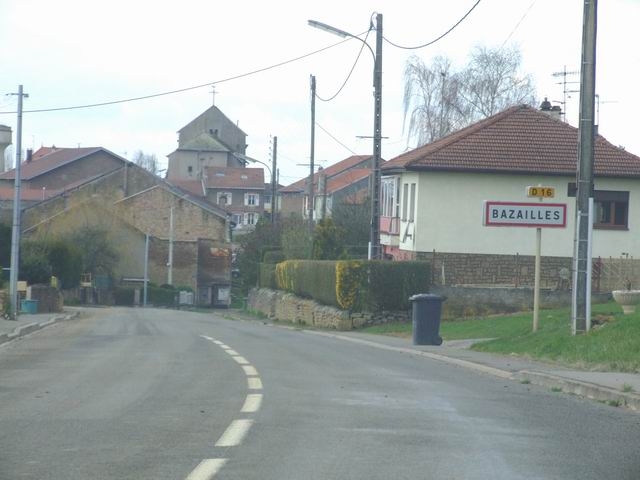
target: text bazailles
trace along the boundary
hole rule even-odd
[[[561,220],[561,212],[558,210],[552,211],[548,210],[544,211],[536,210],[506,209],[492,208],[491,213],[491,217],[494,219],[505,219],[528,220],[552,220],[556,221]]]
[[[505,226],[528,227],[540,227],[561,228],[566,226],[566,204],[505,202],[493,201],[484,202],[483,222],[485,226]]]

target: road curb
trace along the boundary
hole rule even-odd
[[[630,392],[624,392],[600,385],[540,372],[523,370],[514,374],[514,379],[522,381],[527,381],[540,386],[559,389],[563,392],[572,394],[598,401],[605,402],[618,406],[622,406],[636,411],[640,411],[640,395]]]
[[[13,332],[0,334],[0,345],[11,341],[47,327],[64,320],[69,320],[78,316],[80,312],[73,312],[65,315],[57,315],[44,322],[35,322],[20,326],[15,328]]]

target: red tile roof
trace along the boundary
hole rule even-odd
[[[327,178],[331,178],[346,170],[350,169],[368,160],[373,156],[370,155],[354,155],[325,168],[321,172],[327,176]],[[280,190],[283,193],[292,193],[303,192],[307,190],[307,183],[308,177],[302,178],[304,179],[299,180]],[[320,172],[315,172],[314,177],[314,185],[317,185],[318,177]]]
[[[86,148],[62,148],[56,149],[30,162],[22,162],[20,175],[21,179],[30,180],[59,167],[77,160],[104,149],[100,147],[90,147]],[[15,179],[15,169],[0,174],[0,179]]]
[[[179,188],[188,192],[193,195],[200,197],[205,197],[202,181],[200,180],[174,180],[167,180],[167,182],[174,185]]]
[[[206,176],[205,183],[205,188],[254,189],[263,190],[265,185],[264,178],[264,170],[261,168],[244,168],[222,167],[205,167]]]
[[[382,170],[388,172],[395,169],[519,173],[541,173],[553,175],[575,175],[578,155],[578,129],[529,106],[520,104],[451,134],[436,141],[401,155],[382,165]],[[597,136],[595,142],[594,175],[599,176],[626,177],[640,177],[640,157],[614,146],[601,136]]]
[[[347,171],[328,179],[327,182],[327,194],[331,194],[341,190],[348,186],[361,181],[364,179],[368,179],[371,173],[371,169],[365,168],[359,168]],[[368,191],[368,182],[366,188]]]

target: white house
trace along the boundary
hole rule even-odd
[[[445,283],[529,283],[533,270],[531,261],[535,251],[535,228],[483,226],[483,206],[485,201],[527,202],[538,203],[540,199],[527,197],[526,187],[541,185],[555,188],[555,198],[541,200],[546,203],[566,204],[566,226],[562,228],[544,228],[542,234],[543,279],[548,287],[557,282],[562,269],[570,269],[574,246],[575,190],[578,143],[578,130],[546,112],[524,105],[513,107],[443,138],[390,160],[382,168],[381,208],[381,241],[386,257],[397,259],[431,258],[437,270],[434,280],[449,277]],[[595,139],[593,258],[604,257],[640,256],[640,158],[611,144],[600,135]]]

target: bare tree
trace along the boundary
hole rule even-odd
[[[491,49],[484,47],[476,47],[471,53],[467,64],[458,71],[454,71],[448,58],[439,56],[435,57],[431,65],[427,65],[420,59],[414,56],[409,59],[405,68],[404,112],[405,116],[405,127],[408,118],[407,138],[416,140],[418,146],[426,144],[479,120],[492,115],[513,105],[525,103],[535,104],[535,90],[531,76],[520,74],[521,54],[517,47]]]
[[[156,175],[159,173],[159,164],[157,158],[155,154],[145,154],[143,151],[139,150],[134,153],[133,158],[133,162],[139,166],[147,170]]]

